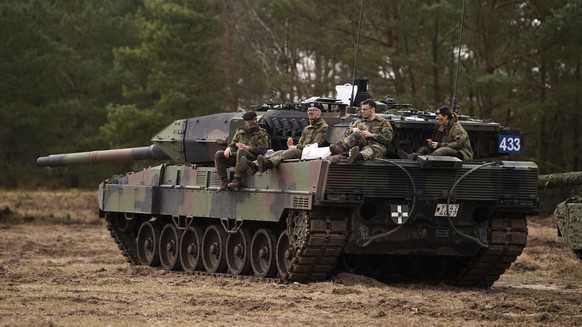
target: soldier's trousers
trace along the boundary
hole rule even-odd
[[[246,170],[246,168],[239,159],[243,156],[247,157],[248,160],[255,160],[257,156],[245,149],[238,149],[236,153],[232,153],[227,159],[224,155],[224,150],[220,150],[216,152],[215,157],[215,162],[216,170],[218,174],[221,179],[226,179],[227,175],[226,171],[227,167],[235,167],[234,177],[241,179]]]
[[[270,160],[273,165],[273,167],[277,167],[281,162],[281,161],[291,159],[300,159],[303,151],[296,148],[294,149],[281,150],[274,152],[268,159]]]
[[[418,154],[423,155],[446,156],[456,157],[464,161],[464,157],[461,152],[450,147],[441,147],[436,149],[431,153],[429,153],[429,148],[426,146],[422,146],[424,147],[420,147],[417,151]]]
[[[344,138],[343,143],[344,149],[348,150],[355,146],[358,146],[360,150],[360,153],[365,160],[376,158],[383,158],[386,153],[386,148],[382,145],[378,143],[368,143],[365,137],[360,133],[351,133],[348,137]]]

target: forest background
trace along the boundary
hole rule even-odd
[[[57,168],[36,168],[35,158],[49,154],[151,145],[150,138],[174,120],[225,111],[233,111],[264,103],[274,91],[280,101],[289,102],[316,96],[333,96],[335,85],[352,77],[361,1],[344,0],[102,0],[0,0],[0,188],[57,188],[72,187],[93,188],[110,175],[140,168],[131,164]],[[582,123],[580,109],[582,42],[582,0],[468,0],[466,9],[456,97],[461,113],[495,121],[522,130],[522,159],[536,161],[542,173],[582,170]],[[376,99],[390,97],[424,110],[452,103],[463,0],[365,0],[356,76],[370,79],[370,89]]]

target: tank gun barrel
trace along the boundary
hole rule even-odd
[[[575,186],[582,185],[582,171],[575,171],[577,172],[557,173],[555,174],[539,175],[538,180],[538,188],[541,189],[561,187],[570,186]]]
[[[41,167],[52,167],[93,164],[120,162],[125,162],[143,160],[166,160],[171,158],[155,144],[145,147],[130,148],[107,150],[84,152],[51,155],[44,157],[39,157],[37,160],[37,165]]]

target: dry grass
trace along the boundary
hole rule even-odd
[[[103,326],[197,325],[210,326],[355,326],[412,326],[552,326],[556,325],[577,326],[582,320],[582,265],[556,235],[551,218],[531,219],[528,246],[511,268],[491,289],[461,289],[444,285],[432,286],[420,284],[383,284],[369,278],[350,274],[342,274],[322,283],[285,285],[245,280],[186,275],[145,267],[127,265],[101,220],[96,219],[96,192],[89,191],[55,192],[41,191],[37,192],[2,192],[1,208],[10,207],[11,219],[0,221],[0,326]]]
[[[46,222],[69,223],[81,223],[90,224],[101,223],[97,216],[98,210],[97,192],[94,190],[85,190],[73,189],[70,190],[0,190],[0,222],[18,223],[25,222]]]

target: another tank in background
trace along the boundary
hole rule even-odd
[[[562,237],[564,241],[572,250],[577,257],[582,261],[582,197],[578,196],[574,196],[569,198],[565,201],[557,205],[554,214],[558,228],[558,235]],[[566,173],[558,173],[539,176],[539,189],[556,188],[561,188],[582,185],[582,172],[568,172]]]

